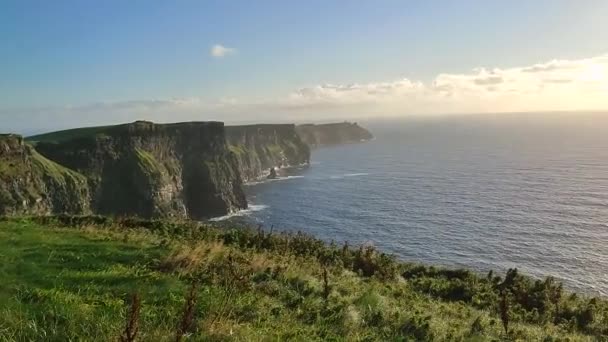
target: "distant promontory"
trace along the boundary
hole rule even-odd
[[[340,123],[318,124],[305,124],[296,126],[296,130],[301,139],[312,148],[334,145],[352,143],[356,143],[366,141],[373,139],[373,135],[366,129],[360,126],[357,123],[345,122]]]

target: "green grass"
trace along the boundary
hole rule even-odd
[[[309,341],[322,340],[345,341],[487,341],[510,340],[533,341],[588,341],[605,339],[606,304],[603,299],[596,300],[593,320],[585,327],[565,321],[554,324],[551,314],[544,318],[524,316],[513,300],[509,334],[505,334],[494,303],[493,281],[466,271],[454,271],[397,263],[390,257],[369,249],[351,249],[326,245],[315,239],[304,235],[271,234],[247,229],[218,228],[194,223],[130,220],[115,221],[105,218],[58,217],[0,220],[0,341],[69,341],[116,341],[124,330],[132,292],[142,300],[137,339],[141,341],[175,341],[191,286],[195,282],[192,322],[187,325],[184,340],[193,341]],[[564,312],[588,300],[564,296],[560,306]],[[505,282],[514,281],[519,295],[527,280],[511,274]],[[464,279],[475,300],[453,289]],[[526,293],[535,294],[531,286]]]
[[[239,144],[239,145],[228,144],[228,147],[229,151],[240,157],[241,156],[247,154],[248,151],[246,147],[242,145]]]
[[[0,178],[10,179],[18,176],[21,177],[27,177],[28,171],[32,171],[38,175],[51,177],[60,183],[65,183],[65,178],[69,177],[78,182],[84,183],[86,179],[84,176],[76,172],[54,162],[41,155],[32,148],[28,151],[32,164],[32,168],[19,157],[0,159]]]
[[[152,154],[143,150],[139,148],[135,148],[135,155],[137,159],[137,162],[141,170],[149,177],[159,178],[162,177],[162,165],[156,160]]]
[[[98,134],[101,134],[107,130],[107,129],[116,126],[99,126],[95,127],[88,127],[71,129],[53,132],[32,136],[26,138],[26,140],[32,143],[45,142],[53,143],[57,143],[74,139],[94,136]]]
[[[265,147],[268,152],[269,155],[274,156],[281,156],[282,152],[283,154],[283,149],[280,145],[276,144],[269,144],[265,146]]]
[[[146,240],[127,242],[110,239],[107,234],[78,231],[66,231],[42,227],[32,223],[2,223],[0,231],[0,278],[0,340],[53,340],[57,341],[78,340],[108,340],[119,332],[123,316],[123,300],[135,290],[146,294],[146,303],[150,308],[161,307],[169,313],[178,309],[183,285],[178,279],[150,269],[148,264],[162,255],[162,249]],[[142,328],[153,334],[159,329],[170,329],[167,317],[158,317],[150,309],[142,315]]]
[[[68,177],[76,184],[86,184],[86,177],[75,171],[69,169],[46,158],[33,149],[32,148],[31,156],[35,172],[36,172],[41,176],[51,177],[57,182],[61,184],[65,184]]]
[[[22,161],[15,158],[7,158],[3,159],[0,159],[0,179],[4,178],[5,179],[9,179],[14,177],[17,175],[23,175],[26,169]]]

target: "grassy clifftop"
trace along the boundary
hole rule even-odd
[[[312,147],[318,147],[341,144],[356,143],[373,139],[373,135],[366,129],[356,123],[346,122],[339,123],[319,124],[308,124],[298,125],[296,128],[298,134],[305,143]]]
[[[161,131],[173,131],[183,128],[187,129],[199,126],[218,126],[223,127],[223,123],[214,121],[200,122],[190,122],[163,124],[156,124],[152,122],[140,120],[132,123],[113,125],[76,128],[46,133],[27,137],[26,140],[34,144],[39,143],[59,143],[72,140],[87,139],[91,139],[97,136],[112,135],[120,135],[137,133],[142,134]]]
[[[605,339],[608,332],[608,305],[604,299],[592,299],[567,293],[553,280],[533,281],[512,270],[504,277],[494,275],[480,276],[464,270],[446,270],[396,262],[393,258],[371,249],[326,245],[310,236],[273,234],[261,230],[217,228],[201,224],[130,220],[114,221],[101,217],[67,217],[16,219],[0,222],[0,335],[7,340],[43,340],[48,341],[87,340],[110,341],[129,334],[142,341],[190,340],[195,341],[335,340],[354,341],[589,341]]]
[[[117,126],[99,126],[95,127],[87,127],[71,129],[53,132],[46,133],[28,137],[27,140],[33,143],[42,142],[52,142],[56,143],[74,139],[78,139],[83,138],[90,137],[94,136],[98,134],[102,134],[109,129]]]
[[[51,212],[80,213],[85,214],[89,212],[89,193],[86,178],[82,175],[66,168],[44,157],[23,141],[22,137],[15,135],[1,135],[0,140],[0,215],[31,214],[35,213],[40,214]]]

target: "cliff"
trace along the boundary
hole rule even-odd
[[[143,217],[174,217],[199,219],[223,215],[246,206],[236,159],[227,147],[223,122],[198,122],[161,125],[143,121],[115,126],[65,131],[31,138],[38,141],[36,148],[43,156],[85,176],[91,193],[91,208],[96,214],[135,215]]]
[[[85,214],[90,212],[89,202],[90,198],[86,177],[66,168],[40,155],[18,135],[0,135],[0,216],[11,215],[60,213]]]
[[[296,126],[296,130],[302,141],[303,141],[311,147],[313,148],[331,145],[362,142],[363,141],[371,140],[373,136],[369,131],[355,123],[344,122],[342,123],[318,124],[305,124]]]
[[[270,168],[277,167],[285,167],[308,164],[310,160],[310,149],[301,139],[297,133],[295,125],[291,124],[226,126],[226,138],[230,149],[234,154],[236,158],[240,175],[244,181],[251,181],[268,175]]]
[[[309,164],[311,147],[359,141],[371,138],[371,134],[356,124],[345,123],[324,125],[308,125],[296,126],[292,124],[266,125],[226,126],[220,122],[198,122],[167,124],[156,124],[144,121],[121,125],[73,129],[30,137],[28,142],[16,135],[0,135],[0,215],[14,215],[31,214],[39,215],[63,213],[78,214],[96,214],[158,218],[168,217],[200,219],[224,215],[247,206],[241,183],[269,175],[269,169]]]

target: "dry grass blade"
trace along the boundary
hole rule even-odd
[[[329,282],[328,272],[326,267],[323,267],[323,295],[326,302],[329,297],[330,293],[330,289]]]
[[[187,273],[192,272],[203,267],[211,262],[220,255],[222,254],[225,249],[224,245],[220,242],[217,241],[208,243],[201,242],[195,245],[181,245],[175,248],[169,256],[161,263],[160,268],[165,271],[179,271]]]
[[[508,334],[509,329],[508,329],[510,317],[509,316],[509,306],[507,290],[503,290],[501,293],[501,298],[499,306],[501,321],[502,321],[505,332],[505,334],[509,335]]]

